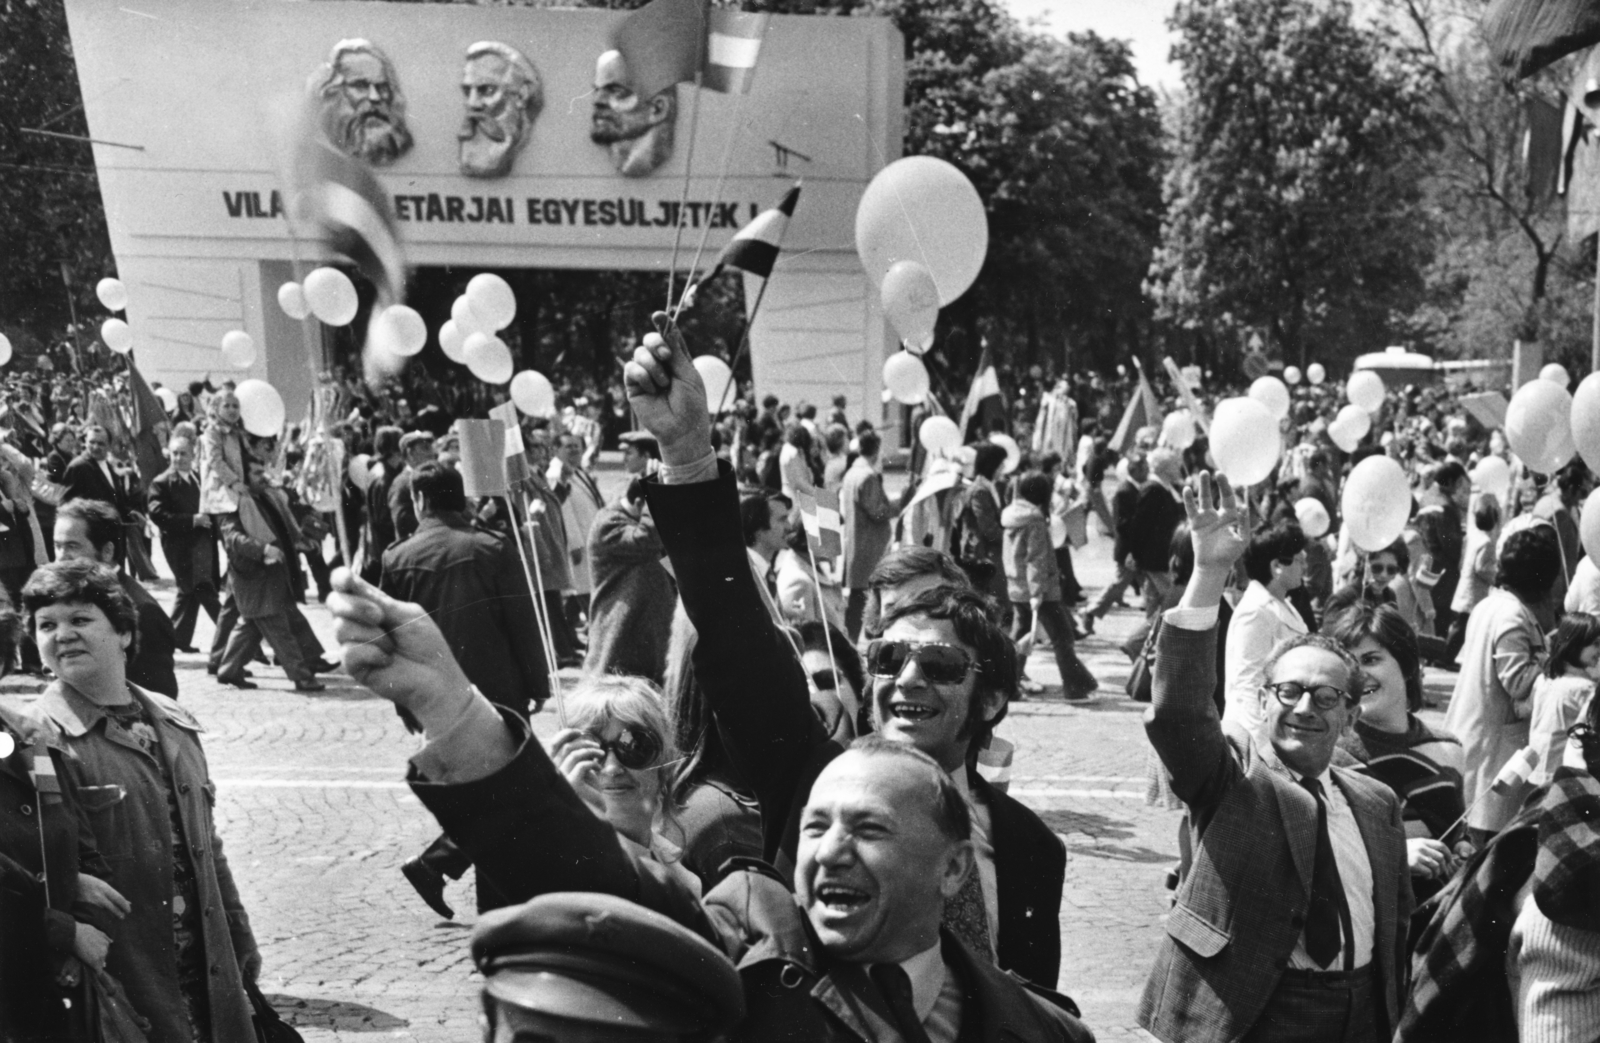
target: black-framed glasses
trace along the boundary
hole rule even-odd
[[[949,644],[912,642],[896,640],[875,640],[868,645],[865,668],[874,676],[897,677],[903,672],[908,660],[915,659],[925,679],[932,684],[955,684],[961,682],[976,666],[972,658],[965,650]]]
[[[592,734],[587,737],[600,748],[603,758],[607,755],[614,755],[622,767],[631,770],[642,770],[652,766],[662,753],[662,745],[659,739],[649,732],[626,727],[616,739],[606,740]]]
[[[837,673],[831,669],[825,669],[811,673],[811,682],[817,691],[835,691],[838,687]]]
[[[1320,711],[1331,710],[1346,700],[1348,694],[1339,687],[1327,684],[1311,686],[1292,681],[1269,683],[1263,686],[1271,691],[1279,703],[1287,708],[1297,706],[1306,693],[1310,693],[1313,705]]]

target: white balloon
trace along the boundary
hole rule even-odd
[[[1571,416],[1573,436],[1577,452],[1581,455],[1591,471],[1600,472],[1600,372],[1590,374],[1583,379],[1574,393]]]
[[[1219,468],[1235,486],[1241,488],[1257,484],[1270,475],[1281,454],[1281,436],[1277,420],[1265,405],[1250,397],[1237,397],[1224,400],[1217,405],[1210,432],[1210,451]]]
[[[1470,476],[1473,483],[1480,492],[1492,495],[1502,509],[1506,508],[1511,482],[1511,468],[1505,460],[1498,456],[1491,455],[1482,458],[1474,468]]]
[[[334,268],[320,267],[309,273],[304,280],[303,292],[311,312],[321,321],[331,326],[340,327],[347,325],[353,320],[358,310],[359,300],[354,285],[344,273]]]
[[[1311,363],[1306,370],[1306,378],[1314,386],[1322,384],[1326,377],[1326,372],[1321,363]]]
[[[12,342],[2,333],[0,333],[0,367],[9,363],[13,354]]]
[[[1352,453],[1360,444],[1361,436],[1354,431],[1348,423],[1342,422],[1337,418],[1327,426],[1327,433],[1331,441],[1342,451],[1346,453]]]
[[[418,312],[405,305],[396,304],[384,309],[373,322],[368,334],[380,349],[394,355],[405,357],[413,356],[421,351],[427,340],[427,325]]]
[[[960,447],[962,438],[961,431],[955,422],[945,415],[935,415],[925,418],[919,428],[919,441],[927,451],[934,454],[947,453]]]
[[[515,374],[511,380],[510,393],[512,401],[523,414],[532,417],[551,417],[556,411],[556,397],[553,385],[543,374],[533,370],[525,370]]]
[[[706,390],[708,409],[714,414],[731,403],[732,370],[724,360],[715,355],[701,355],[693,358],[693,364],[700,375]]]
[[[248,369],[256,360],[256,350],[253,340],[247,332],[235,330],[225,334],[221,341],[221,354],[227,363],[237,369]]]
[[[487,327],[473,309],[467,297],[463,294],[452,303],[451,318],[464,337],[476,332],[493,333],[493,329]]]
[[[494,335],[478,332],[467,337],[463,347],[467,366],[475,377],[489,384],[506,384],[513,375],[514,364],[509,349],[501,339]]]
[[[154,393],[162,403],[165,410],[170,414],[177,410],[179,403],[177,395],[171,388],[163,386],[153,389]]]
[[[1385,455],[1373,455],[1360,462],[1348,475],[1341,500],[1341,511],[1353,543],[1360,550],[1371,553],[1388,548],[1403,532],[1409,518],[1412,503],[1410,489],[1404,471],[1394,459]]]
[[[441,327],[439,331],[439,340],[442,351],[450,360],[459,364],[465,364],[466,358],[464,351],[464,343],[467,335],[457,326],[454,320],[447,320]]]
[[[1164,420],[1160,437],[1160,443],[1181,451],[1188,449],[1195,442],[1197,435],[1196,426],[1192,415],[1188,410],[1180,409],[1168,414]]]
[[[1335,420],[1352,433],[1357,443],[1370,432],[1372,424],[1371,414],[1361,406],[1352,403],[1342,407]]]
[[[1290,365],[1286,367],[1283,372],[1283,380],[1290,386],[1297,386],[1301,381],[1303,376],[1301,371],[1298,367]]]
[[[921,359],[910,352],[900,351],[889,356],[885,361],[883,369],[883,381],[886,388],[898,402],[909,405],[914,405],[923,401],[929,389],[929,376]]]
[[[289,317],[296,320],[305,320],[310,314],[310,307],[301,283],[291,281],[282,284],[277,291],[277,299],[281,310]]]
[[[108,311],[119,312],[126,309],[129,300],[129,296],[125,285],[119,280],[113,277],[107,277],[100,280],[96,286],[96,294],[98,299]]]
[[[1358,406],[1370,414],[1376,414],[1381,410],[1385,396],[1385,387],[1381,377],[1376,373],[1369,370],[1358,370],[1353,372],[1346,384],[1346,395],[1350,402]]]
[[[1277,420],[1281,420],[1288,416],[1291,404],[1290,396],[1287,386],[1277,378],[1272,376],[1264,376],[1255,380],[1249,388],[1248,396],[1264,404]]]
[[[1549,363],[1542,368],[1539,375],[1541,379],[1555,383],[1564,388],[1568,387],[1571,381],[1570,375],[1565,367],[1558,363]]]
[[[918,260],[930,270],[938,290],[939,304],[944,307],[961,296],[975,280],[983,265],[989,241],[989,228],[983,201],[966,175],[947,161],[929,156],[912,156],[893,161],[875,175],[861,196],[856,215],[855,242],[863,265],[872,284],[881,287],[889,268],[899,260]]]
[[[991,444],[999,445],[1006,450],[1006,459],[1001,468],[1001,474],[1010,474],[1015,471],[1021,460],[1021,448],[1014,438],[1002,432],[992,432],[988,439]]]
[[[247,379],[237,384],[236,395],[240,404],[240,416],[242,424],[248,432],[259,437],[270,437],[282,432],[286,415],[285,405],[279,392],[267,382],[259,379]]]
[[[501,276],[491,273],[481,273],[470,280],[464,294],[482,329],[489,331],[498,331],[507,327],[515,317],[517,305],[514,293],[508,283]]]
[[[370,468],[370,455],[362,453],[352,456],[347,465],[347,473],[351,481],[358,489],[365,491],[372,479]]]
[[[0,732],[0,759],[10,758],[16,747],[15,742],[8,732]]]
[[[129,326],[126,322],[120,319],[113,318],[105,321],[101,328],[101,336],[107,347],[120,354],[126,354],[133,347],[133,335]]]
[[[1507,408],[1505,426],[1507,441],[1511,449],[1529,469],[1542,474],[1553,474],[1568,462],[1576,451],[1573,436],[1572,413],[1573,399],[1564,386],[1548,380],[1532,380],[1516,391]]]
[[[1297,520],[1304,534],[1309,538],[1316,539],[1326,535],[1331,527],[1331,520],[1325,506],[1314,497],[1305,497],[1295,502],[1294,507]]]

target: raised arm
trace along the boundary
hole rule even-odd
[[[1238,529],[1239,512],[1235,497],[1225,478],[1201,474],[1198,495],[1193,487],[1185,487],[1183,498],[1195,553],[1195,568],[1177,607],[1167,612],[1157,639],[1152,705],[1146,716],[1146,732],[1171,777],[1174,792],[1196,813],[1203,815],[1241,775],[1241,766],[1224,733],[1214,702],[1217,613],[1229,572],[1246,545]]]
[[[810,755],[828,739],[810,708],[806,680],[788,641],[773,623],[757,588],[743,541],[733,469],[719,464],[712,450],[704,387],[678,330],[667,326],[665,314],[657,313],[658,333],[647,336],[624,372],[630,403],[640,422],[658,438],[664,466],[661,475],[646,486],[650,507],[675,572],[685,610],[699,635],[694,654],[695,669],[733,766],[762,802],[769,855],[781,839]]]

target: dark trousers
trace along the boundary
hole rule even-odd
[[[587,619],[591,602],[591,595],[587,593],[575,593],[565,597],[564,607],[569,626],[576,632],[587,625]]]
[[[224,592],[220,610],[215,619],[215,633],[212,647],[208,657],[208,666],[213,673],[219,670],[232,634],[239,621],[239,615],[236,602],[230,588]]]
[[[1075,574],[1070,543],[1055,549],[1055,555],[1060,576],[1063,603],[1070,605],[1079,603],[1083,598],[1083,590]]]
[[[1098,600],[1088,613],[1093,616],[1104,616],[1116,604],[1120,601],[1129,587],[1139,588],[1143,582],[1143,574],[1138,570],[1130,567],[1125,563],[1118,563],[1115,581],[1107,586]]]
[[[858,641],[863,625],[870,590],[866,588],[853,588],[848,591],[845,610],[845,624],[847,635],[852,642]]]
[[[1388,1038],[1380,993],[1376,986],[1374,965],[1349,972],[1313,972],[1290,969],[1285,971],[1258,1019],[1243,1038],[1245,1043],[1377,1043]]]
[[[471,858],[464,852],[445,834],[441,834],[419,857],[419,861],[450,879],[459,880],[473,864]],[[482,913],[510,904],[508,900],[496,890],[490,881],[480,875],[476,880],[478,912]]]
[[[305,561],[315,583],[319,600],[325,599],[331,591],[331,575],[332,565],[323,559],[321,547],[302,552]]]
[[[563,594],[557,590],[545,590],[543,594],[551,635],[558,661],[578,658],[582,655],[577,645],[576,634],[567,618],[563,605]]]
[[[179,582],[171,617],[176,633],[178,647],[183,648],[191,645],[200,609],[203,608],[215,624],[220,619],[221,605],[214,585],[210,579],[202,582],[186,584]]]
[[[297,682],[313,680],[314,676],[303,653],[300,639],[296,634],[292,618],[299,615],[292,607],[289,612],[277,615],[245,619],[233,630],[226,645],[218,671],[219,678],[242,678],[244,669],[259,651],[263,637],[270,644],[290,679]]]
[[[1038,614],[1040,626],[1050,638],[1066,698],[1077,699],[1086,697],[1097,689],[1098,681],[1075,654],[1074,634],[1061,601],[1047,601],[1040,604]],[[1013,602],[1014,620],[1011,634],[1014,641],[1021,640],[1033,630],[1033,612],[1029,602]]]

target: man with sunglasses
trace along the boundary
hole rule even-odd
[[[650,507],[678,579],[681,599],[699,637],[693,658],[697,679],[713,712],[730,761],[762,804],[765,858],[787,872],[795,865],[803,810],[814,781],[844,747],[831,739],[811,709],[807,681],[789,643],[765,613],[747,558],[734,475],[714,457],[704,389],[682,339],[660,316],[657,325],[667,335],[649,334],[628,367],[630,403],[641,424],[656,435],[664,460],[659,480],[647,486]],[[974,590],[930,585],[930,589],[896,599],[881,621],[881,642],[868,655],[869,690],[864,693],[874,728],[883,738],[915,747],[938,762],[967,801],[974,824],[975,871],[946,910],[946,924],[976,948],[993,954],[999,966],[1047,988],[1055,988],[1060,964],[1059,912],[1065,867],[1063,842],[1032,811],[984,781],[974,767],[977,753],[1003,717],[1018,680],[1014,646],[990,615],[992,605]]]
[[[1168,612],[1157,640],[1153,699],[1146,730],[1188,812],[1187,858],[1139,1011],[1139,1024],[1167,1043],[1329,1040],[1370,1043],[1389,1039],[1397,1021],[1406,975],[1405,929],[1413,903],[1400,807],[1389,787],[1332,763],[1337,742],[1358,717],[1363,675],[1349,651],[1325,635],[1291,634],[1266,658],[1257,698],[1263,726],[1255,732],[1219,719],[1212,696],[1218,606],[1231,569],[1246,549],[1237,502],[1225,479],[1207,476],[1183,493],[1196,564],[1178,606]]]

